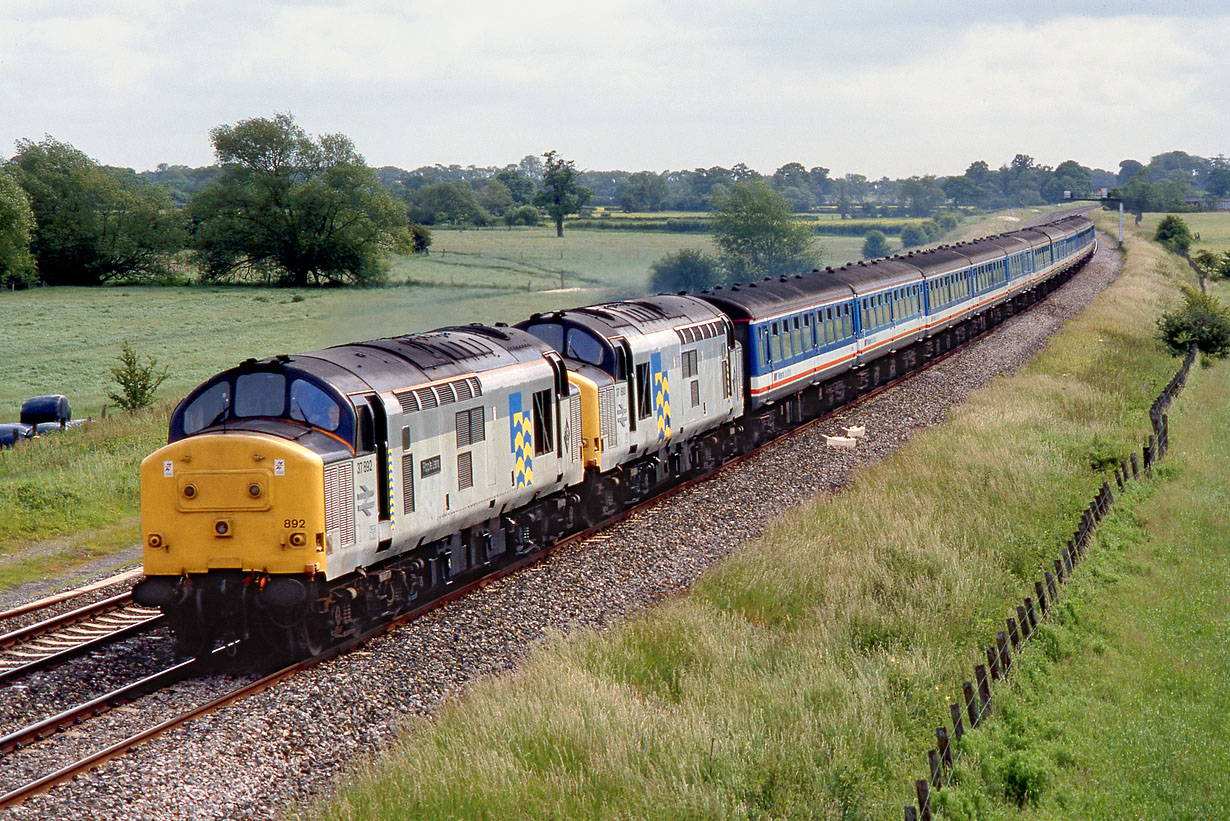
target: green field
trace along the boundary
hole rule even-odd
[[[859,471],[846,491],[789,513],[761,539],[711,571],[691,591],[602,634],[580,632],[546,643],[515,674],[475,684],[464,699],[445,705],[434,722],[414,725],[393,753],[317,812],[324,818],[896,818],[910,800],[936,725],[1011,602],[1029,594],[1031,580],[1063,544],[1091,493],[1105,477],[1091,465],[1106,454],[1125,457],[1147,434],[1147,407],[1178,364],[1152,340],[1156,315],[1175,301],[1183,268],[1155,247],[1133,237],[1123,275],[1080,316],[1070,321],[1027,368],[976,393],[942,427],[922,432],[892,458]],[[1199,771],[1210,774],[1220,761],[1211,754]]]

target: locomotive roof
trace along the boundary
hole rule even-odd
[[[722,314],[702,300],[690,295],[660,295],[641,299],[607,303],[546,313],[536,313],[516,327],[523,328],[546,322],[564,321],[587,327],[606,338],[634,333],[647,333],[695,323],[708,322],[721,318]]]
[[[258,369],[288,365],[313,374],[345,394],[392,390],[440,380],[481,373],[521,362],[539,360],[549,347],[531,335],[514,328],[485,326],[476,324],[335,346],[317,351],[245,363],[241,368]]]

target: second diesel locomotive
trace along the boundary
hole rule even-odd
[[[200,653],[228,638],[246,639],[275,656],[307,656],[373,623],[445,594],[451,586],[491,573],[689,477],[708,470],[935,357],[1039,298],[1093,252],[1093,223],[1081,218],[929,251],[690,295],[658,296],[535,315],[515,327],[470,325],[245,362],[204,382],[172,414],[168,444],[144,460],[141,473],[145,579],[134,588],[136,601],[165,611],[184,653]]]

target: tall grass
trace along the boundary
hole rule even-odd
[[[1105,479],[1092,466],[1109,453],[1126,455],[1146,431],[1146,409],[1173,369],[1173,360],[1151,341],[1153,320],[1172,295],[1171,270],[1161,252],[1134,240],[1124,274],[1026,368],[973,395],[943,426],[920,434],[892,458],[859,471],[845,492],[790,512],[761,539],[707,574],[689,594],[660,605],[605,634],[576,634],[547,643],[516,675],[476,684],[465,698],[443,707],[436,722],[416,725],[385,760],[318,812],[325,818],[634,818],[877,818],[898,816],[922,767],[920,753],[986,639],[1046,557],[1053,556],[1094,489]]]

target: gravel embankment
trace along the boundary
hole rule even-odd
[[[1118,275],[1118,255],[1104,249],[1070,283],[1046,301],[936,367],[639,514],[596,537],[562,550],[539,564],[491,584],[369,644],[365,649],[323,664],[272,689],[174,731],[8,813],[11,818],[273,818],[284,812],[288,802],[311,800],[334,789],[338,778],[369,760],[394,738],[398,723],[409,715],[427,715],[475,678],[512,669],[549,632],[608,625],[689,585],[714,563],[762,533],[773,518],[794,505],[841,487],[854,467],[883,458],[908,439],[913,430],[942,422],[949,408],[998,375],[1016,370],[1040,349],[1065,320],[1081,310]],[[826,451],[821,435],[847,424],[865,424],[869,435],[855,452]],[[37,749],[24,752],[23,767],[34,767]]]

